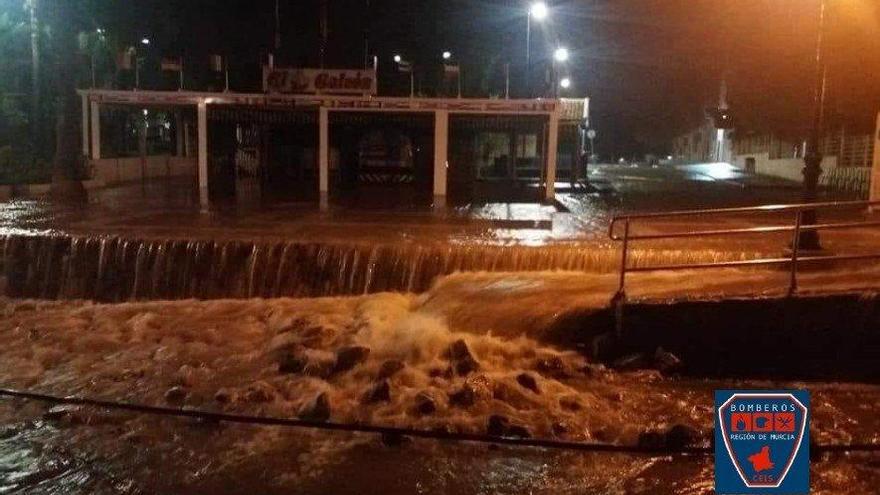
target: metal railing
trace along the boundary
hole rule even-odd
[[[870,220],[817,223],[804,225],[804,214],[809,211],[864,210],[880,206],[880,201],[846,201],[834,202],[808,203],[713,209],[690,210],[650,213],[643,213],[615,216],[609,226],[609,239],[622,242],[619,284],[615,297],[619,313],[625,300],[626,273],[691,269],[702,269],[750,266],[790,264],[789,295],[797,292],[798,268],[801,263],[824,262],[845,260],[880,259],[880,252],[865,254],[836,254],[800,256],[799,240],[804,231],[837,230],[880,226],[880,221]],[[630,242],[641,241],[687,238],[698,238],[772,233],[793,232],[790,244],[790,256],[732,261],[725,261],[629,266]],[[632,234],[630,228],[632,222],[687,217],[705,217],[738,214],[755,214],[760,213],[793,213],[791,224],[737,228],[682,231],[666,233]]]

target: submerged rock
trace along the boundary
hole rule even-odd
[[[502,415],[495,414],[490,416],[488,420],[486,433],[491,436],[503,437],[530,438],[531,435],[529,431],[525,426],[514,424],[512,424],[508,418]]]
[[[418,394],[415,398],[415,403],[414,410],[421,415],[429,415],[434,413],[438,409],[434,397],[429,392],[423,391]]]
[[[563,379],[570,378],[572,374],[570,368],[560,356],[550,356],[548,357],[538,359],[535,364],[535,369],[542,374],[557,379]]]
[[[561,421],[555,421],[552,425],[552,432],[554,436],[558,437],[562,437],[566,435],[571,429],[568,423]]]
[[[691,426],[683,424],[675,424],[666,432],[665,437],[666,447],[677,450],[692,447],[700,446],[703,442],[702,434],[699,430]]]
[[[324,422],[330,418],[331,412],[330,404],[328,395],[324,392],[321,392],[314,400],[300,408],[298,414],[298,418],[309,421]]]
[[[215,401],[221,404],[226,404],[232,402],[232,394],[228,389],[222,388],[215,393],[214,398]]]
[[[43,413],[43,418],[50,421],[64,422],[71,425],[85,423],[82,407],[68,404],[62,404],[51,407]]]
[[[500,415],[491,415],[488,420],[487,429],[486,433],[491,436],[504,436],[508,428],[510,423],[508,419],[504,416]]]
[[[456,374],[460,376],[465,376],[480,369],[480,365],[473,356],[470,350],[464,340],[460,339],[451,344],[447,351],[447,357],[451,362]]]
[[[676,355],[663,349],[662,347],[658,347],[655,352],[654,357],[654,363],[656,367],[660,372],[667,373],[679,370],[682,367],[683,363]]]
[[[325,379],[330,377],[334,373],[336,366],[336,360],[331,358],[314,358],[309,360],[303,370],[303,374],[313,377]]]
[[[641,433],[638,438],[638,446],[641,448],[653,450],[663,450],[666,446],[666,437],[663,433],[652,430],[650,431],[646,431]]]
[[[583,407],[579,399],[575,396],[570,396],[568,397],[563,397],[559,399],[559,403],[562,408],[569,411],[579,411],[583,409]]]
[[[473,388],[467,384],[465,384],[457,391],[449,394],[449,400],[451,404],[461,407],[470,407],[476,402],[476,394]]]
[[[614,360],[610,367],[622,371],[627,371],[647,368],[649,365],[649,361],[643,353],[634,353],[632,354],[626,355]]]
[[[541,393],[536,380],[533,376],[527,373],[520,373],[516,378],[517,382],[523,387],[537,394]]]
[[[411,441],[412,440],[408,437],[396,432],[383,432],[381,435],[381,440],[384,445],[391,447],[395,447],[400,446]]]
[[[339,349],[336,355],[336,362],[333,371],[335,373],[339,373],[348,371],[360,364],[365,362],[370,353],[370,349],[368,347],[360,346],[347,346]]]
[[[448,379],[453,378],[454,374],[451,366],[444,368],[438,368],[440,367],[431,368],[428,372],[428,376],[432,378],[443,378]]]
[[[396,360],[385,360],[380,367],[377,377],[380,379],[385,379],[390,378],[395,375],[405,367],[405,365],[402,361]]]
[[[274,400],[275,396],[275,389],[268,383],[264,381],[258,381],[251,384],[244,393],[244,398],[247,402],[258,403],[270,402]]]
[[[531,436],[530,432],[527,427],[520,425],[510,425],[507,430],[505,436],[509,437],[524,438],[530,438]]]
[[[292,351],[288,351],[283,353],[279,359],[278,364],[278,371],[281,373],[296,373],[294,374],[302,373],[306,368],[309,363],[307,358],[303,355]]]
[[[170,403],[180,403],[184,401],[188,395],[188,391],[184,387],[180,386],[174,386],[167,390],[164,395],[165,400]]]
[[[391,400],[390,391],[390,385],[387,380],[383,380],[371,387],[364,396],[363,401],[364,403],[387,402]]]

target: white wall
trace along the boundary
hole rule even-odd
[[[776,177],[802,183],[803,179],[802,171],[804,166],[804,160],[800,158],[770,159],[768,152],[740,155],[734,155],[733,165],[741,169],[745,169],[745,163],[747,158],[752,157],[755,159],[755,172],[758,174]],[[837,156],[827,156],[823,158],[822,165],[823,175],[828,173],[832,170],[837,167]]]
[[[108,185],[125,182],[142,180],[142,174],[149,178],[184,176],[195,176],[197,171],[197,163],[195,157],[180,157],[169,155],[155,155],[146,157],[145,167],[141,164],[141,157],[105,158],[91,161],[94,179],[100,180],[103,184]]]

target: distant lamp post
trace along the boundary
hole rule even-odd
[[[566,89],[571,85],[571,80],[567,77],[560,79],[560,72],[565,72],[560,70],[559,65],[565,64],[569,58],[569,52],[567,48],[563,47],[557,47],[553,53],[553,62],[551,67],[552,93],[553,97],[559,97],[559,88]]]
[[[444,51],[442,54],[442,58],[445,60],[447,60],[451,59],[452,55],[453,54],[449,51]]]
[[[825,55],[824,40],[825,32],[826,0],[821,0],[819,10],[819,23],[816,42],[816,56],[813,119],[812,126],[805,152],[803,174],[804,178],[803,203],[815,202],[817,198],[818,180],[822,172],[821,165],[823,157],[820,147],[820,143],[824,124],[824,108],[826,88],[827,69],[825,61]],[[818,231],[814,229],[800,230],[800,235],[792,249],[821,250]],[[815,225],[818,220],[816,210],[804,210],[801,219],[801,225]]]
[[[560,47],[555,50],[553,55],[555,60],[558,62],[563,62],[567,61],[569,57],[569,53],[567,49],[563,47]]]
[[[543,20],[548,16],[549,10],[545,2],[536,2],[531,5],[530,10],[530,15],[539,21]]]
[[[149,45],[151,42],[151,40],[149,38],[145,37],[141,39],[141,44],[145,45]]]
[[[395,54],[393,57],[394,62],[397,64],[398,72],[409,73],[410,83],[410,97],[412,98],[414,95],[414,91],[415,87],[414,82],[414,71],[412,63],[403,59],[401,55]]]
[[[532,96],[531,87],[531,23],[533,18],[537,21],[542,21],[548,17],[549,13],[549,9],[546,3],[542,2],[535,2],[529,7],[527,18],[526,43],[526,89],[528,96]]]

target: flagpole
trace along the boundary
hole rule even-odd
[[[229,92],[229,71],[228,56],[223,58],[225,77],[225,83],[224,92]]]

